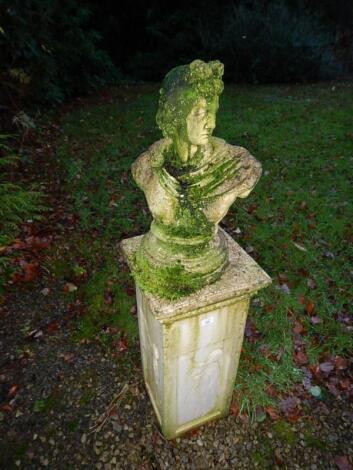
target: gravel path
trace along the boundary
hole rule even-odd
[[[67,314],[68,308],[63,298],[61,285],[38,285],[18,288],[10,297],[7,306],[0,307],[0,404],[6,403],[0,414],[0,468],[35,468],[66,469],[87,468],[110,469],[253,469],[281,468],[296,469],[332,469],[349,470],[353,461],[353,405],[342,400],[328,399],[324,401],[311,400],[306,405],[305,416],[293,424],[281,420],[273,422],[268,418],[262,423],[250,424],[240,417],[232,416],[210,424],[181,438],[167,442],[161,435],[150,403],[143,385],[138,346],[133,344],[127,352],[111,356],[96,342],[75,343],[72,339],[74,323]]]

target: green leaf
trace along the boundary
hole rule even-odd
[[[311,395],[316,398],[321,398],[322,396],[322,392],[320,387],[318,386],[314,386],[310,387],[310,391],[309,389]]]
[[[266,414],[265,412],[261,412],[257,414],[256,419],[257,422],[260,423],[266,420]]]
[[[39,399],[35,401],[33,409],[34,412],[42,412],[45,408],[45,401],[41,399]]]

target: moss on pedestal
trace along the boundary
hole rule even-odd
[[[151,293],[160,297],[172,300],[188,295],[195,291],[199,290],[204,284],[203,280],[192,273],[188,273],[180,262],[164,266],[152,266],[148,258],[144,255],[142,251],[138,250],[134,256],[132,263],[132,274],[139,287],[146,292]]]

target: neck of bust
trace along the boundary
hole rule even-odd
[[[208,159],[211,155],[212,151],[212,146],[210,142],[204,145],[200,146],[192,144],[188,141],[181,139],[178,136],[174,141],[174,145],[177,153],[183,166],[192,165],[193,161],[196,155],[202,155],[201,160],[204,161]]]

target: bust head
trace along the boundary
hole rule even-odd
[[[224,67],[218,60],[207,63],[200,60],[195,60],[191,64],[176,67],[169,72],[164,79],[160,93],[159,107],[156,120],[165,137],[170,137],[173,141],[180,139],[193,145],[200,146],[206,145],[215,127],[216,113],[218,109],[219,97],[223,90],[222,78]]]

